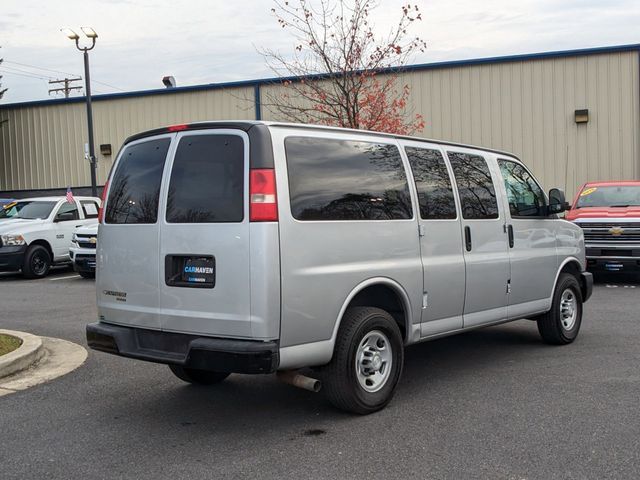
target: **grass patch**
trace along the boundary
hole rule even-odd
[[[8,353],[18,348],[22,343],[20,339],[7,335],[0,334],[0,356]]]

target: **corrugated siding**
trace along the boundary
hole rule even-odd
[[[546,188],[559,185],[572,195],[579,184],[591,180],[640,178],[640,156],[639,143],[640,131],[639,66],[638,51],[577,57],[560,58],[475,66],[407,73],[400,80],[411,87],[412,110],[425,116],[427,124],[420,136],[483,146],[513,152],[529,165]],[[589,123],[575,124],[574,110],[589,108]]]
[[[420,136],[488,147],[513,152],[529,165],[547,189],[553,186],[563,187],[571,196],[579,184],[589,180],[640,178],[640,67],[637,51],[432,69],[405,73],[399,80],[411,86],[410,110],[425,117],[427,124]],[[79,103],[0,110],[0,118],[9,120],[0,129],[0,190],[48,188],[90,184],[89,168],[84,158],[83,146],[86,141],[85,106]],[[132,133],[168,124],[203,120],[255,118],[252,87],[104,100],[94,103],[96,149],[100,143],[111,143],[114,153],[110,159],[99,156],[99,183],[103,183],[116,152],[123,140]],[[574,110],[589,108],[589,124],[575,124]],[[262,98],[266,103],[274,86],[262,86]],[[273,118],[267,106],[263,106],[263,119]]]
[[[84,158],[84,146],[87,141],[86,108],[84,102],[46,106],[39,106],[14,109],[0,109],[0,121],[7,120],[0,128],[0,190],[19,190],[90,185],[90,171],[88,162]],[[145,130],[182,122],[229,119],[255,119],[253,88],[226,89],[97,101],[93,103],[95,146],[98,159],[98,184],[104,183],[120,145],[131,134]],[[99,144],[111,144],[113,153],[109,158],[99,154]]]

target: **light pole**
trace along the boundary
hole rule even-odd
[[[96,159],[95,155],[94,140],[92,111],[90,82],[89,61],[88,51],[92,50],[95,46],[98,35],[91,27],[81,27],[82,31],[87,38],[91,39],[92,42],[90,47],[81,47],[79,43],[80,36],[68,27],[61,30],[68,38],[75,41],[77,49],[83,52],[85,77],[85,91],[87,116],[88,132],[89,155],[91,179],[92,196],[97,197]]]

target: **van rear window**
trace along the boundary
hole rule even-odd
[[[128,146],[124,149],[109,188],[109,195],[106,207],[105,222],[112,224],[151,224],[157,221],[159,194],[164,167],[171,138],[161,138]]]
[[[301,220],[378,220],[409,219],[413,216],[407,178],[397,146],[358,141],[319,138],[289,137],[285,142],[289,181],[291,211],[294,218]]]
[[[244,143],[242,137],[237,135],[219,134],[186,136],[181,139],[177,149],[171,174],[167,205],[166,220],[171,223],[207,223],[242,222],[244,218]]]

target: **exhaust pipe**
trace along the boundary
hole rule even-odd
[[[275,374],[279,380],[290,385],[316,393],[320,391],[322,385],[320,380],[309,377],[301,374],[296,371],[291,370],[289,371],[279,371]]]

